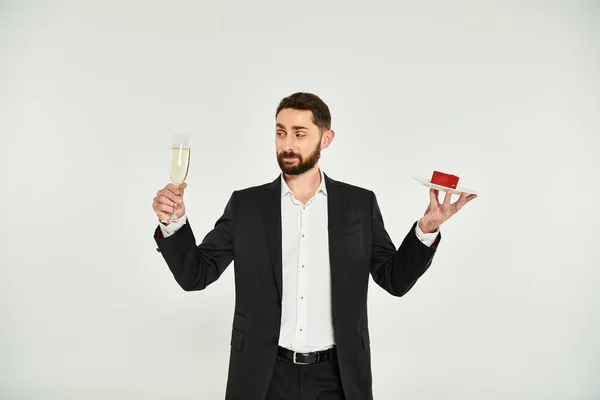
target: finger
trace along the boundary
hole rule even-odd
[[[461,206],[461,207],[468,203],[469,202],[475,199],[476,197],[477,199],[477,195],[473,195],[475,194],[471,195],[470,195],[466,197],[462,205]]]
[[[438,194],[439,196],[439,191],[436,189],[431,188],[429,192],[430,194],[430,206],[433,207],[439,205]]]
[[[176,186],[174,193],[175,191],[175,194],[181,197],[183,197],[184,192],[187,186],[187,184],[185,183],[181,183],[178,188]]]
[[[165,197],[158,197],[158,196],[153,199],[152,206],[153,210],[161,221],[169,218],[173,213],[175,204],[171,201]]]
[[[434,189],[430,189],[429,191],[430,203],[436,202],[435,201],[435,196]]]
[[[158,213],[157,216],[159,220],[159,221],[164,222],[168,220],[173,214],[174,213]]]
[[[444,202],[443,202],[445,206],[449,206],[452,194],[452,190],[446,190],[444,200]]]
[[[172,206],[176,204],[182,204],[183,200],[179,197],[172,194],[171,194],[167,196],[159,196],[158,201],[159,203],[166,204]]]
[[[157,214],[161,213],[165,213],[169,215],[169,216],[173,214],[174,210],[174,208],[175,207],[160,203],[155,206],[155,211]]]
[[[155,212],[158,212],[166,209],[163,207],[167,207],[166,211],[168,212],[168,208],[174,209],[173,208],[177,205],[166,197],[155,197],[155,198],[152,205]]]
[[[156,203],[159,204],[163,204],[173,207],[176,205],[176,202],[164,196],[159,196],[158,198],[157,196]]]
[[[177,196],[180,195],[181,190],[180,189],[177,185],[170,183],[164,188]]]
[[[426,214],[432,211],[432,210],[436,210],[438,207],[438,201],[435,197],[435,194],[430,194],[430,201],[426,208],[425,213]]]
[[[473,199],[474,198],[467,195],[467,194],[463,192],[460,196],[458,200],[454,203],[454,209],[453,211],[454,213],[459,211],[467,202]]]
[[[458,200],[454,203],[453,208],[453,213],[455,213],[461,209],[464,205],[466,201],[466,197],[464,193],[461,193],[461,194]]]
[[[463,192],[460,196],[456,203],[462,204],[461,205],[461,206],[467,203],[477,197],[477,195],[475,194],[468,194]]]
[[[176,187],[176,194],[179,194],[177,195],[182,196],[184,191],[187,186],[187,184],[185,183],[183,183],[178,186],[180,187]]]
[[[170,190],[166,188],[159,192],[159,198],[161,197],[165,197],[169,199],[174,202],[176,202],[181,198],[177,194]]]

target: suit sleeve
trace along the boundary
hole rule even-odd
[[[233,192],[222,214],[216,222],[213,228],[204,238],[200,244],[196,246],[196,240],[189,220],[170,236],[164,237],[159,227],[155,229],[154,238],[158,247],[157,249],[162,255],[178,284],[186,291],[202,290],[218,279],[234,259],[233,240],[233,232],[235,201],[235,192]]]
[[[416,234],[416,221],[397,250],[386,230],[381,212],[375,194],[371,193],[372,238],[371,261],[371,274],[374,280],[378,285],[391,294],[399,297],[405,295],[430,266],[441,238],[441,233],[438,234],[433,244],[429,247],[421,241]]]

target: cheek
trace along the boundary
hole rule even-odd
[[[296,151],[302,156],[300,157],[305,158],[310,155],[310,151],[307,149],[303,147],[300,148]]]

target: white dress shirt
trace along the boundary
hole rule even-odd
[[[321,170],[321,183],[313,197],[304,204],[297,200],[281,175],[282,251],[282,315],[279,345],[298,352],[307,352],[323,350],[335,345],[332,317],[329,255],[327,193],[323,171]],[[178,222],[167,225],[159,224],[163,234],[166,238],[176,232],[186,221],[185,214]],[[435,240],[439,232],[424,234],[417,225],[414,233],[425,245],[430,246]]]
[[[282,318],[279,345],[289,349],[301,352],[307,352],[325,349],[335,345],[332,320],[328,233],[327,187],[321,170],[321,182],[313,197],[303,204],[295,198],[282,176],[281,181],[282,245],[283,288],[282,293]]]

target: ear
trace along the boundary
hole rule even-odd
[[[329,129],[331,130],[324,131],[321,140],[321,148],[324,149],[328,148],[335,136],[335,134],[334,130]]]

